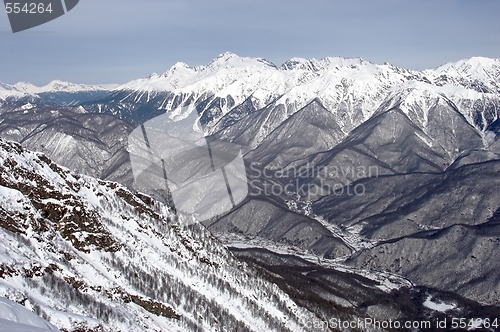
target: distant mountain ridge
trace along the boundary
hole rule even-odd
[[[155,74],[120,85],[101,86],[97,85],[84,85],[54,81],[43,87],[36,87],[28,83],[0,86],[0,101],[14,98],[35,98],[41,94],[106,92],[107,100],[111,100],[115,106],[104,103],[85,101],[90,111],[97,112],[108,111],[114,114],[119,114],[120,103],[123,107],[131,103],[152,103],[158,109],[180,112],[182,107],[198,105],[197,110],[212,127],[224,115],[237,106],[248,100],[248,104],[252,110],[260,109],[271,103],[276,106],[283,105],[288,116],[298,110],[315,98],[319,98],[326,108],[337,115],[342,128],[349,131],[370,117],[387,96],[398,92],[400,86],[406,82],[422,82],[438,93],[445,95],[456,104],[462,106],[461,111],[474,126],[483,131],[498,118],[497,102],[500,91],[499,83],[500,59],[475,57],[423,71],[405,69],[388,64],[378,65],[359,58],[330,57],[318,60],[292,58],[279,67],[264,59],[243,57],[228,52],[220,55],[205,66],[192,67],[180,62],[161,75]]]

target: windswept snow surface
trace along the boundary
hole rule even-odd
[[[54,326],[19,304],[2,297],[0,297],[0,331],[11,332],[25,332],[58,331],[58,329]]]

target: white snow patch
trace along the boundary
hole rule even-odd
[[[443,302],[434,302],[432,296],[429,295],[427,299],[424,301],[423,305],[428,308],[437,311],[441,312],[445,312],[456,308],[456,305],[452,304],[447,304]]]

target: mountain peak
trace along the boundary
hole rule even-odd
[[[194,75],[197,70],[194,68],[183,62],[176,62],[169,70],[162,75],[164,78],[178,77],[179,80],[188,76]]]
[[[45,86],[40,88],[42,89],[46,89],[52,91],[62,91],[69,90],[76,87],[86,87],[86,86],[63,81],[59,80],[54,80],[50,82]]]
[[[170,68],[173,69],[192,69],[189,65],[183,62],[177,62]]]
[[[285,70],[316,70],[316,69],[313,64],[310,60],[298,57],[294,57],[284,62],[281,68]]]
[[[448,63],[437,68],[436,71],[439,72],[446,72],[465,73],[478,72],[489,69],[496,69],[500,68],[500,59],[483,57],[479,56],[475,56],[470,58]]]
[[[217,58],[239,58],[239,56],[238,55],[234,53],[229,51],[226,51],[222,53],[217,56]]]
[[[425,73],[435,78],[434,82],[438,85],[451,85],[449,84],[461,85],[481,93],[499,94],[500,90],[498,83],[500,68],[500,59],[481,57],[472,57],[468,59],[464,59],[454,62],[448,63],[433,70],[426,70]]]
[[[241,57],[233,53],[229,52],[224,52],[211,61],[206,67],[203,67],[203,69],[216,70],[220,68],[248,67],[263,67],[276,69],[276,66],[271,62],[267,60],[262,58],[246,57]]]
[[[209,63],[224,63],[234,59],[241,59],[241,57],[234,53],[230,52],[224,52],[220,54]]]

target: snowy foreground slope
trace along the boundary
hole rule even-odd
[[[0,331],[21,332],[53,331],[57,331],[57,328],[16,302],[0,297]]]
[[[149,197],[134,194],[118,184],[75,174],[55,164],[42,154],[26,151],[19,144],[0,140],[0,296],[21,304],[60,329],[72,331],[78,328],[108,331],[145,331],[150,330],[173,331],[304,331],[303,322],[314,318],[312,314],[298,306],[276,286],[258,277],[252,269],[237,260],[199,225],[184,227],[182,218],[178,219],[170,209],[152,201]],[[18,323],[30,324],[32,316],[18,316]],[[0,310],[4,316],[7,301],[1,300]]]

